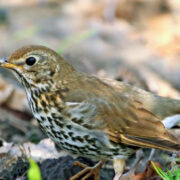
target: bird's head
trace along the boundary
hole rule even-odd
[[[0,62],[0,67],[8,68],[9,69],[13,70],[14,73],[18,79],[24,86],[28,84],[33,85],[44,84],[49,81],[55,79],[62,79],[66,77],[66,75],[71,74],[74,69],[71,65],[66,62],[54,51],[46,47],[42,46],[34,45],[30,45],[32,46],[25,46],[15,51],[7,58],[1,59]]]

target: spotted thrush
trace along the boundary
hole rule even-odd
[[[124,161],[134,153],[139,147],[164,149],[169,151],[180,150],[180,140],[169,132],[163,125],[162,120],[166,117],[180,113],[180,100],[175,100],[158,96],[151,93],[130,85],[110,79],[100,78],[94,76],[90,76],[78,71],[70,64],[62,59],[63,58],[54,51],[44,46],[31,45],[22,47],[14,52],[7,58],[0,60],[0,66],[12,70],[17,78],[24,87],[27,95],[28,102],[33,114],[43,131],[61,148],[71,153],[100,160],[98,164],[92,168],[79,164],[86,169],[71,178],[73,180],[86,173],[83,180],[94,174],[95,180],[97,180],[99,175],[99,171],[103,164],[107,160],[115,160],[120,159],[122,163],[122,172],[125,164]]]

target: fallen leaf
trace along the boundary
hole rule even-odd
[[[133,180],[144,180],[149,178],[153,179],[153,177],[157,179],[155,180],[158,180],[157,177],[158,179],[158,176],[156,172],[152,166],[150,160],[147,164],[146,168],[144,172],[141,172],[137,174],[133,177]],[[162,168],[162,167],[158,162],[154,162],[154,164],[158,167]],[[159,179],[161,179],[160,177]]]

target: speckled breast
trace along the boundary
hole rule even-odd
[[[132,149],[125,146],[126,145],[114,144],[109,141],[108,137],[106,133],[101,131],[90,129],[86,126],[82,126],[82,125],[77,123],[79,116],[76,116],[76,123],[74,117],[69,116],[65,116],[61,113],[62,111],[62,107],[60,111],[58,107],[53,105],[52,102],[50,106],[47,101],[47,96],[42,94],[34,93],[28,98],[31,109],[41,128],[60,148],[67,151],[71,153],[93,158],[106,159],[112,159],[116,156],[124,159],[129,158],[127,157],[133,153]],[[36,98],[42,99],[41,101]],[[44,110],[44,105],[46,107]]]

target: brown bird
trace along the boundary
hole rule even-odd
[[[166,117],[180,113],[180,101],[162,97],[153,94],[129,85],[125,83],[116,81],[111,79],[99,78],[94,76],[90,76],[78,71],[71,65],[65,61],[54,51],[46,47],[33,45],[31,46],[25,46],[15,51],[6,59],[0,60],[0,66],[6,68],[11,69],[25,88],[29,105],[34,116],[45,133],[57,144],[63,149],[71,153],[87,157],[94,158],[100,162],[93,167],[88,167],[80,163],[75,163],[85,168],[70,179],[73,180],[85,174],[84,179],[86,179],[92,175],[97,179],[101,168],[106,160],[120,160],[122,164],[119,170],[122,174],[125,164],[125,160],[133,154],[139,147],[164,149],[169,151],[180,150],[180,140],[169,132],[164,126],[161,121]]]

